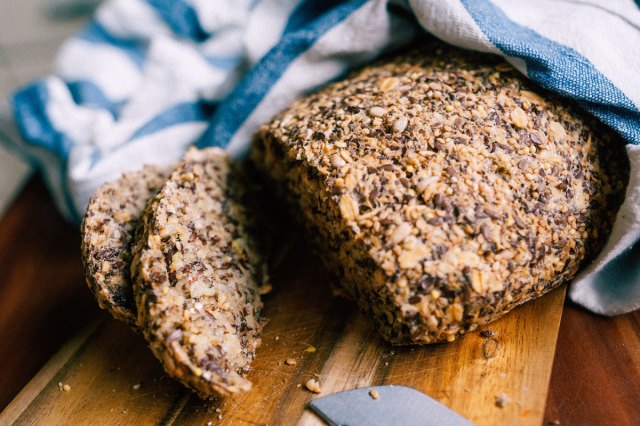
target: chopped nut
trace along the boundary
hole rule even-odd
[[[380,396],[378,391],[376,388],[372,388],[369,392],[370,396],[375,400],[378,400]]]
[[[63,391],[67,392],[71,390],[71,386],[67,384],[64,384],[62,388],[63,390]]]
[[[556,140],[564,140],[566,137],[566,132],[563,126],[559,123],[555,121],[553,121],[549,123],[549,128],[550,136],[551,136]]]
[[[140,389],[141,385],[142,384],[136,384],[131,387],[135,390],[136,390]]]
[[[475,269],[471,271],[470,276],[471,285],[474,291],[478,293],[482,293],[484,290],[484,284],[483,273]]]
[[[454,320],[458,322],[461,322],[463,318],[464,312],[464,308],[462,304],[458,302],[457,302],[450,305],[452,309]]]
[[[416,267],[429,253],[426,245],[420,244],[408,250],[404,250],[398,257],[398,264],[400,268],[405,269],[412,269]]]
[[[520,93],[522,97],[530,101],[531,102],[538,104],[544,104],[544,100],[538,95],[533,92],[525,90],[522,90]]]
[[[321,390],[319,382],[315,379],[311,378],[313,379],[309,379],[305,384],[305,387],[310,391],[317,394],[321,393]]]
[[[406,237],[410,235],[412,227],[408,223],[404,222],[398,226],[392,234],[390,240],[390,244],[397,244],[403,241]]]
[[[396,132],[400,132],[404,131],[407,127],[408,125],[408,121],[406,118],[402,117],[395,121],[393,125],[393,130]]]
[[[380,107],[373,107],[368,110],[369,114],[374,117],[383,117],[386,112],[386,111],[384,108]]]
[[[337,153],[333,153],[331,157],[331,163],[333,167],[339,168],[344,166],[347,164],[345,160]]]
[[[521,128],[526,128],[528,122],[528,118],[526,112],[520,108],[518,107],[513,110],[510,114],[511,123],[516,127]]]
[[[348,194],[343,194],[340,199],[340,210],[344,219],[350,221],[356,219],[358,216],[358,207],[354,199]]]
[[[287,358],[285,361],[286,365],[296,365],[297,361],[295,359],[291,358]]]
[[[381,91],[386,92],[391,90],[395,88],[398,83],[397,79],[393,77],[389,77],[382,80],[379,87]]]

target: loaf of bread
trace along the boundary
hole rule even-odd
[[[246,214],[242,202],[242,179],[235,175],[236,170],[225,153],[216,147],[203,150],[190,150],[145,209],[137,235],[133,252],[132,273],[139,325],[152,350],[167,372],[203,397],[247,391],[252,385],[245,377],[260,341],[262,324],[260,313],[262,306],[259,294],[262,269],[252,241],[245,230]]]
[[[343,287],[374,321],[385,338],[395,344],[451,341],[504,314],[525,301],[536,298],[573,277],[583,262],[595,253],[605,241],[621,201],[628,176],[628,164],[621,140],[569,104],[530,84],[506,63],[496,57],[439,46],[398,55],[363,69],[295,103],[258,131],[251,157],[291,205],[328,266],[339,276]]]

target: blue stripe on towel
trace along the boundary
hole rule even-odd
[[[308,25],[296,31],[285,35],[281,40],[247,75],[220,106],[218,110],[212,119],[211,124],[196,144],[200,148],[211,146],[226,146],[234,134],[244,122],[294,60],[315,43],[317,39],[344,20],[352,13],[366,3],[366,0],[353,0],[331,10]]]
[[[312,0],[305,0],[298,4],[291,14],[284,29],[283,34],[287,34],[295,31],[303,27],[316,18],[322,15],[331,9],[345,2],[345,0],[326,0],[322,1]]]
[[[508,56],[520,58],[526,62],[528,76],[543,87],[575,100],[587,110],[616,130],[630,143],[640,144],[640,112],[630,99],[605,76],[595,68],[591,62],[574,49],[548,39],[529,28],[520,25],[510,20],[499,7],[486,0],[460,0],[483,32],[495,46]]]
[[[143,137],[170,127],[193,121],[208,121],[214,112],[216,105],[212,103],[203,101],[196,102],[187,102],[178,104],[171,107],[164,111],[157,114],[149,121],[143,125],[131,136],[127,142]]]
[[[82,30],[78,33],[78,38],[87,42],[98,44],[104,44],[109,45],[125,53],[138,68],[142,68],[145,62],[146,50],[146,44],[130,40],[119,38],[109,33],[107,29],[102,26],[99,22],[94,20],[90,23]]]
[[[56,154],[61,161],[61,171],[60,175],[63,200],[73,221],[79,223],[81,219],[77,211],[69,189],[67,176],[69,152],[73,145],[73,141],[65,134],[57,130],[50,121],[46,110],[49,99],[48,87],[46,81],[40,80],[17,92],[13,98],[13,103],[15,119],[22,136],[27,144],[48,150]]]
[[[49,120],[49,116],[46,110],[49,99],[48,87],[46,81],[40,80],[22,89],[15,94],[13,100],[16,121],[22,135],[27,143],[45,149],[54,153],[61,158],[67,158],[73,143],[64,133],[58,132]]]
[[[67,87],[75,103],[79,105],[107,110],[115,117],[117,117],[119,111],[120,103],[110,100],[95,83],[87,80],[66,82]]]
[[[206,40],[209,36],[201,26],[195,11],[185,0],[148,0],[148,2],[158,13],[169,26],[176,35],[193,40],[198,42]]]

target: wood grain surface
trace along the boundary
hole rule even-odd
[[[438,400],[479,425],[507,424],[538,425],[542,422],[564,295],[564,287],[541,299],[525,305],[489,327],[492,335],[486,338],[475,332],[456,343],[418,347],[393,347],[385,343],[352,303],[332,295],[330,288],[331,277],[320,265],[303,241],[297,240],[272,273],[273,291],[265,297],[265,315],[269,320],[249,378],[255,385],[249,393],[205,403],[162,373],[159,363],[152,357],[140,335],[108,318],[102,321],[84,343],[69,351],[67,361],[45,370],[47,379],[38,378],[36,387],[27,389],[5,413],[6,418],[19,424],[60,424],[67,420],[80,425],[103,424],[203,424],[212,421],[218,424],[316,424],[320,421],[304,408],[306,403],[318,396],[305,389],[304,383],[313,377],[319,381],[323,394],[373,385],[394,384],[411,386]],[[503,394],[507,400],[503,407],[496,406],[496,397]],[[71,386],[69,391],[60,390],[60,384]],[[287,365],[286,359],[296,360],[294,365]]]
[[[77,228],[65,222],[57,211],[40,179],[36,178],[31,180],[17,200],[0,221],[0,407],[6,406],[17,393],[58,349],[98,314],[99,310],[84,284],[79,254],[80,237]]]
[[[560,316],[561,290],[523,307],[491,326],[498,346],[474,333],[458,343],[427,348],[392,348],[383,343],[348,301],[331,297],[325,282],[330,278],[301,244],[289,253],[289,259],[276,271],[274,292],[267,296],[267,314],[271,319],[253,373],[254,391],[241,397],[203,403],[164,374],[139,335],[99,313],[82,281],[77,231],[61,221],[39,179],[32,181],[0,224],[0,395],[8,402],[41,365],[71,336],[80,336],[60,351],[0,417],[0,424],[5,424],[11,416],[18,416],[21,423],[70,424],[71,419],[91,423],[131,424],[137,420],[203,424],[222,415],[222,423],[233,424],[245,419],[258,423],[271,419],[270,424],[287,423],[301,414],[301,423],[314,424],[319,420],[301,407],[314,395],[295,386],[317,373],[324,393],[371,383],[398,383],[416,387],[464,414],[476,403],[480,411],[466,415],[480,424],[487,423],[484,415],[504,415],[516,411],[540,425],[548,377],[533,374],[550,363],[553,350],[545,346],[549,318]],[[570,306],[564,311],[544,422],[550,424],[639,424],[640,416],[637,399],[639,392],[640,314],[604,319]],[[495,389],[501,389],[513,400],[502,409],[495,407]],[[535,344],[529,346],[529,354],[517,347],[532,336]],[[519,364],[524,356],[539,359],[532,366]],[[58,382],[70,384],[70,392],[59,391]],[[283,365],[285,358],[296,358],[296,366]],[[285,304],[295,302],[297,310],[285,310]],[[316,352],[304,352],[309,344],[316,348]],[[468,373],[475,370],[483,371],[479,377]],[[247,411],[249,401],[258,409]],[[514,377],[523,378],[519,389]],[[535,321],[524,321],[532,312]],[[483,352],[495,355],[485,359]]]
[[[550,388],[545,418],[547,424],[578,425],[640,425],[640,311],[611,318],[597,316],[575,306],[567,306],[564,310]]]

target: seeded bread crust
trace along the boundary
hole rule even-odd
[[[262,306],[258,292],[261,269],[251,241],[246,237],[244,209],[237,201],[243,197],[238,194],[234,171],[225,153],[216,147],[200,151],[193,149],[189,151],[157,195],[146,208],[137,239],[132,266],[134,290],[138,311],[138,323],[156,356],[162,363],[166,371],[204,398],[219,394],[225,395],[250,390],[251,384],[245,377],[260,341],[261,324],[260,313]]]
[[[132,240],[139,219],[148,200],[155,195],[169,174],[170,170],[153,166],[148,166],[139,171],[125,174],[118,180],[103,185],[91,198],[81,228],[82,237],[81,248],[87,284],[96,298],[101,308],[109,311],[115,318],[124,322],[131,326],[135,326],[136,315],[130,273],[131,251]]]
[[[622,200],[628,177],[628,163],[620,139],[573,107],[527,82],[506,63],[496,57],[439,47],[400,55],[369,67],[296,102],[258,132],[252,157],[294,208],[329,267],[338,274],[346,290],[375,322],[385,338],[395,344],[451,341],[572,278],[584,260],[597,252],[605,240]]]

